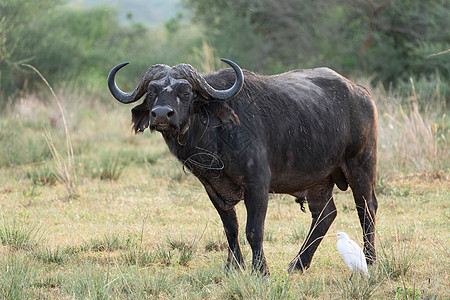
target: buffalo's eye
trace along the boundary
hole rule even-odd
[[[147,91],[147,96],[153,98],[151,97],[155,97],[157,93],[157,88],[155,86],[151,85],[150,85]]]
[[[190,97],[191,93],[189,92],[182,92],[181,95],[182,98],[188,99]]]

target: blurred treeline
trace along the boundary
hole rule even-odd
[[[130,19],[126,22],[119,22],[119,12],[107,7],[82,8],[61,0],[0,0],[0,102],[4,102],[21,92],[33,90],[40,84],[36,75],[21,63],[28,63],[39,69],[52,85],[62,87],[81,87],[93,93],[105,93],[106,76],[111,67],[123,61],[132,61],[131,65],[120,76],[120,87],[132,89],[149,66],[158,63],[173,65],[182,62],[190,63],[202,71],[208,71],[208,62],[224,57],[234,60],[244,68],[266,74],[272,74],[295,68],[307,68],[327,65],[346,76],[371,78],[375,83],[381,82],[387,88],[393,88],[406,94],[410,92],[411,82],[425,94],[428,88],[432,94],[439,88],[439,93],[448,99],[450,93],[450,2],[446,0],[330,0],[184,0],[183,4],[191,18],[184,18],[181,14],[157,28],[149,28]]]

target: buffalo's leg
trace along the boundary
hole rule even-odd
[[[336,208],[332,197],[333,183],[330,177],[325,180],[325,181],[307,190],[307,202],[312,215],[312,223],[308,235],[301,248],[298,255],[290,264],[289,269],[291,270],[295,269],[303,271],[310,267],[311,261],[316,250],[337,215]]]
[[[264,254],[263,247],[264,224],[268,203],[268,189],[260,186],[249,184],[245,190],[245,198],[244,200],[247,212],[246,236],[252,251],[252,266],[253,270],[258,272],[262,275],[269,275],[269,271]]]
[[[226,267],[227,270],[233,268],[245,267],[245,265],[242,254],[239,242],[239,226],[235,208],[224,210],[217,205],[214,200],[210,197],[215,207],[219,214],[223,224],[224,229],[227,239],[229,247],[228,248],[228,257]]]
[[[357,161],[353,164],[349,162],[349,184],[352,190],[358,214],[363,232],[364,250],[367,263],[371,264],[376,260],[375,243],[375,221],[378,204],[374,189],[375,181],[375,167],[372,165],[366,165],[363,163],[373,162],[373,160],[365,160],[360,165]]]

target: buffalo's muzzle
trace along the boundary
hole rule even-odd
[[[152,109],[150,113],[151,121],[151,127],[159,131],[163,131],[168,130],[170,126],[174,126],[175,116],[176,118],[174,109],[169,106],[157,106]]]

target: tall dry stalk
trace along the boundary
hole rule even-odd
[[[66,158],[62,155],[60,153],[56,147],[50,132],[45,130],[44,136],[53,158],[56,166],[54,171],[59,181],[64,185],[67,195],[67,200],[76,197],[77,185],[77,175],[74,163],[74,154],[70,134],[65,117],[64,111],[58,98],[53,89],[46,79],[34,66],[27,64],[21,64],[35,71],[52,93],[59,110],[64,127],[66,143]]]
[[[209,44],[204,40],[203,40],[201,49],[197,48],[195,50],[195,58],[194,58],[196,65],[200,65],[200,71],[204,73],[208,73],[219,69],[219,63],[220,63],[215,54],[215,51],[213,47],[209,46]]]

